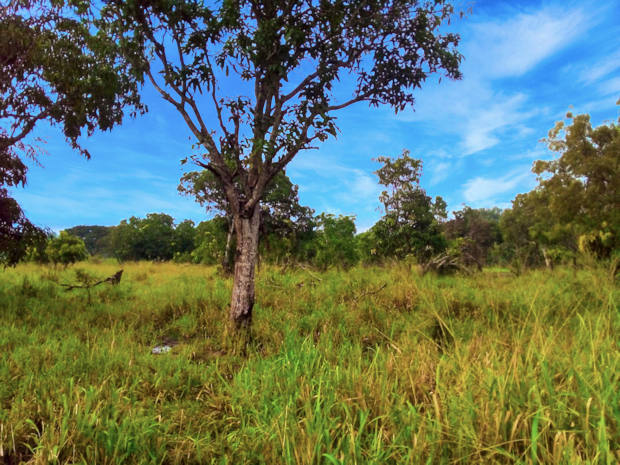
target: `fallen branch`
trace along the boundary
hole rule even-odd
[[[382,284],[379,288],[372,290],[367,290],[364,292],[356,296],[352,299],[353,302],[357,302],[361,298],[376,294],[380,292],[385,288],[387,287],[387,283]]]
[[[104,279],[92,284],[61,284],[61,286],[65,287],[65,290],[68,291],[79,288],[89,289],[103,283],[109,283],[113,285],[119,285],[123,272],[122,268],[116,273],[108,278]]]

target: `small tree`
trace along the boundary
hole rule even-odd
[[[446,244],[439,223],[446,215],[446,202],[439,196],[433,200],[419,185],[422,167],[422,162],[409,156],[409,152],[405,150],[400,157],[393,159],[386,157],[376,158],[383,166],[376,171],[380,184],[386,187],[379,198],[384,206],[385,214],[370,230],[374,243],[374,257],[379,258],[393,257],[401,259],[413,254],[419,261],[424,261],[445,248]],[[364,239],[364,243],[368,242],[368,234]]]
[[[67,265],[80,261],[85,260],[88,256],[87,250],[83,240],[78,237],[72,235],[65,231],[61,231],[58,237],[50,239],[46,249],[46,253],[49,260],[53,263]]]
[[[453,6],[446,0],[420,2],[416,0],[280,0],[269,1],[239,0],[207,3],[193,0],[164,1],[160,0],[141,1],[109,0],[98,13],[91,11],[83,15],[86,24],[114,40],[120,57],[130,70],[126,75],[148,79],[163,98],[177,110],[186,122],[203,154],[192,158],[194,162],[214,175],[225,194],[234,223],[237,250],[230,313],[230,317],[237,327],[248,327],[251,322],[254,299],[254,274],[257,259],[261,209],[260,204],[269,183],[300,152],[337,133],[334,112],[362,101],[375,105],[386,104],[398,111],[414,103],[413,91],[421,86],[428,75],[443,70],[450,78],[459,78],[460,54],[454,49],[460,38],[454,34],[441,32],[441,26],[453,15]],[[336,89],[335,84],[346,76],[352,83],[349,89]],[[223,96],[220,82],[228,81],[229,96]],[[210,100],[210,110],[206,111],[203,96]]]

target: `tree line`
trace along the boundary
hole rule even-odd
[[[411,157],[407,150],[397,158],[380,157],[376,160],[382,165],[375,173],[384,189],[379,198],[385,212],[381,219],[367,231],[357,234],[353,216],[317,214],[311,208],[300,205],[297,186],[282,172],[268,185],[260,223],[259,260],[265,262],[279,264],[306,263],[321,269],[352,266],[359,263],[376,264],[391,260],[407,260],[423,264],[442,253],[456,260],[462,268],[477,270],[489,265],[508,265],[521,272],[525,268],[575,262],[581,253],[605,260],[620,252],[620,219],[618,206],[620,145],[620,127],[612,123],[592,128],[588,116],[567,114],[568,121],[557,123],[545,140],[549,148],[560,154],[554,160],[534,162],[533,170],[538,176],[538,185],[531,191],[514,198],[511,209],[463,207],[447,219],[446,203],[441,197],[431,198],[420,185],[423,161]],[[147,260],[187,262],[220,266],[227,271],[232,271],[236,248],[233,219],[227,209],[224,196],[208,172],[194,172],[185,175],[179,188],[181,192],[197,196],[204,205],[218,212],[212,219],[195,224],[189,219],[176,224],[171,216],[163,213],[152,213],[143,218],[132,217],[115,226],[77,226],[62,232],[60,237],[49,239],[49,254],[31,254],[34,259],[66,262],[85,258],[86,254],[113,257],[119,260]],[[64,258],[59,243],[67,243]],[[80,241],[83,253],[76,253]]]

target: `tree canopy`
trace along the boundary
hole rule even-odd
[[[36,162],[41,140],[29,138],[37,123],[44,121],[53,126],[59,126],[70,145],[89,158],[89,153],[78,141],[82,134],[90,135],[97,129],[106,130],[121,122],[125,111],[140,111],[144,108],[139,101],[138,91],[139,81],[129,75],[130,71],[110,52],[114,47],[114,37],[91,33],[87,25],[80,21],[76,14],[85,11],[88,5],[79,1],[0,0],[0,207],[0,258],[11,263],[23,256],[24,244],[31,238],[42,237],[42,233],[28,221],[18,203],[10,195],[8,189],[25,184],[27,179],[27,159]]]
[[[527,261],[534,261],[536,254],[541,255],[550,266],[555,259],[574,257],[578,250],[592,253],[599,257],[607,257],[620,247],[620,211],[618,207],[620,196],[620,127],[613,123],[603,124],[595,128],[591,126],[589,115],[585,114],[575,116],[569,113],[566,121],[558,122],[544,141],[550,150],[560,155],[550,160],[540,160],[534,163],[533,170],[538,176],[539,185],[529,193],[518,195],[513,202],[512,208],[502,214],[501,227],[507,243],[512,244],[515,253],[527,254]]]

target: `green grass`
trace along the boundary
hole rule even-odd
[[[258,275],[253,339],[245,349],[227,331],[226,317],[231,281],[217,275],[215,269],[188,265],[139,263],[126,265],[121,285],[94,287],[89,298],[85,290],[64,291],[59,284],[74,281],[73,269],[59,270],[29,265],[3,271],[0,280],[0,463],[167,464],[419,464],[485,463],[614,464],[620,460],[620,327],[618,286],[604,269],[536,271],[517,277],[497,270],[466,277],[423,277],[405,265],[322,272],[263,267]],[[75,265],[97,277],[109,276],[119,268],[111,263]],[[169,354],[151,355],[151,348],[167,338],[180,341]]]

